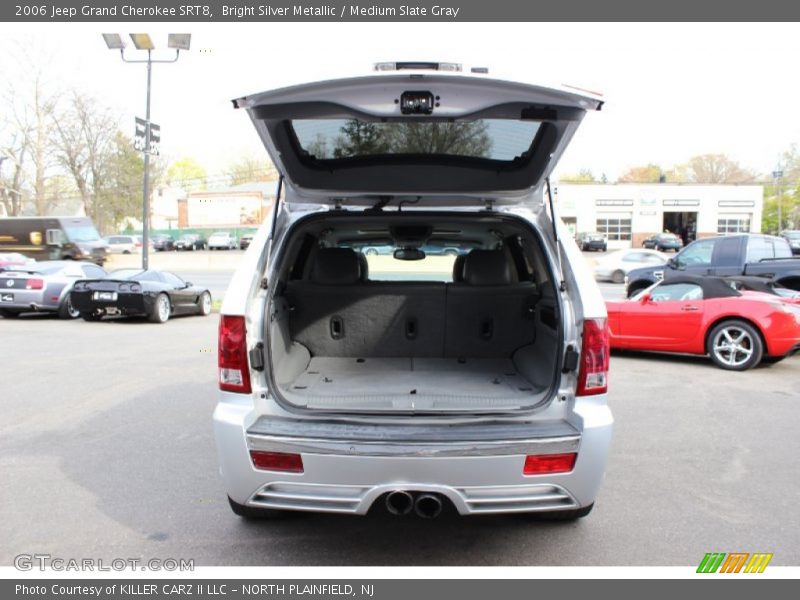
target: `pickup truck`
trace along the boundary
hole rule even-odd
[[[800,290],[800,258],[793,258],[790,246],[786,239],[773,236],[757,234],[737,234],[697,240],[688,245],[666,264],[631,270],[626,278],[626,293],[629,298],[647,287],[662,279],[669,279],[671,275],[684,273],[698,275],[732,276],[749,275],[767,277],[791,289]]]

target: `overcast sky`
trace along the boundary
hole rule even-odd
[[[800,77],[796,76],[800,46],[800,27],[796,24],[415,24],[319,23],[119,24],[0,24],[0,83],[17,80],[26,59],[40,65],[53,90],[74,87],[88,91],[119,114],[122,128],[133,134],[133,115],[145,116],[145,66],[122,63],[118,53],[106,50],[100,32],[146,31],[152,34],[157,45],[166,46],[166,32],[192,32],[192,47],[177,63],[153,66],[152,120],[162,128],[162,153],[172,159],[192,155],[213,175],[238,156],[264,153],[245,112],[232,109],[231,98],[294,83],[370,72],[372,62],[384,60],[442,60],[489,67],[491,75],[534,83],[565,83],[602,92],[608,101],[601,112],[588,115],[562,161],[559,172],[575,172],[585,167],[612,180],[632,166],[654,162],[667,168],[700,153],[725,153],[764,174],[773,170],[781,152],[800,140]],[[159,55],[169,59],[169,50]]]

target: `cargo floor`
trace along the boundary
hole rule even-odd
[[[520,408],[538,403],[544,390],[533,385],[517,371],[511,359],[370,358],[313,357],[305,370],[283,390],[288,399],[295,404],[316,408],[342,409],[351,408],[386,410],[491,410]]]

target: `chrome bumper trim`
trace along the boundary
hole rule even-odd
[[[388,442],[356,440],[349,441],[295,437],[272,436],[247,433],[247,445],[250,450],[293,453],[302,453],[347,456],[435,457],[499,456],[508,455],[551,454],[570,452],[577,452],[580,444],[580,436],[576,435],[520,440],[429,442],[410,441],[406,442],[395,440]]]

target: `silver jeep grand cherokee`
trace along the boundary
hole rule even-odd
[[[236,107],[246,109],[281,177],[273,213],[255,236],[226,293],[219,329],[219,401],[213,417],[221,469],[233,512],[244,517],[274,516],[285,510],[366,514],[372,506],[432,518],[448,507],[462,514],[533,512],[560,519],[580,518],[590,512],[603,477],[613,422],[607,403],[608,339],[605,305],[584,260],[554,211],[548,177],[587,110],[599,110],[603,102],[588,94],[463,75],[456,66],[405,65],[397,62],[371,76],[320,82],[256,94],[233,101]]]

